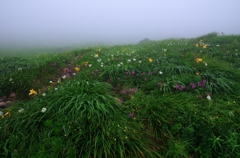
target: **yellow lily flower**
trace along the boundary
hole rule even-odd
[[[153,62],[153,59],[151,58],[149,58],[149,62]]]
[[[75,69],[78,73],[80,70],[80,68],[79,67],[75,67]]]
[[[207,47],[207,45],[203,45],[203,48],[206,49]]]
[[[194,45],[197,47],[200,45],[196,44]]]
[[[98,54],[95,54],[95,57],[98,57]]]
[[[88,62],[85,62],[84,65],[85,66],[87,67],[88,66]]]
[[[36,95],[37,93],[35,90],[31,89],[29,95]]]
[[[199,63],[203,62],[202,61],[202,59],[200,58],[196,58],[196,62]]]
[[[2,118],[4,118],[8,115],[10,118],[10,112],[6,112],[3,116],[2,114]]]

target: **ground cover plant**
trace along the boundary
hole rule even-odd
[[[0,96],[7,96],[15,91],[17,97],[11,106],[0,110],[0,149],[1,157],[125,157],[179,158],[184,157],[188,158],[235,157],[240,157],[240,79],[239,45],[240,35],[220,35],[215,32],[192,39],[168,39],[160,41],[152,41],[142,42],[137,45],[105,46],[96,46],[82,49],[31,57],[2,57],[0,67]]]

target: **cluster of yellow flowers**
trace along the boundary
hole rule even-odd
[[[200,42],[200,47],[201,45],[205,50],[207,47],[207,45],[203,43],[203,40],[200,40],[199,44]],[[195,47],[198,47],[199,45],[197,42],[195,45]]]

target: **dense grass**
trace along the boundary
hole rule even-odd
[[[0,67],[1,74],[0,79],[1,95],[8,95],[12,92],[17,92],[18,100],[10,107],[2,110],[3,117],[0,121],[0,151],[2,157],[125,157],[165,157],[169,158],[190,157],[240,157],[240,119],[240,94],[240,64],[239,60],[240,36],[236,35],[219,35],[215,32],[192,39],[168,39],[160,41],[151,41],[137,45],[127,45],[107,47],[94,47],[60,53],[50,54],[33,57],[3,57]],[[72,78],[64,79],[61,71],[70,64],[74,70]],[[29,89],[33,89],[38,93],[29,96]],[[58,78],[58,82],[52,82],[54,78]]]

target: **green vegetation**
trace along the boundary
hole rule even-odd
[[[108,157],[137,158],[141,157],[156,158],[162,157],[167,158],[198,157],[209,158],[220,157],[224,158],[240,157],[240,60],[240,35],[219,35],[215,32],[193,39],[168,39],[160,41],[150,41],[136,45],[128,45],[108,47],[94,47],[60,53],[45,54],[32,57],[2,57],[0,65],[0,96],[6,96],[15,91],[18,99],[11,106],[0,111],[0,151],[1,157],[80,157],[89,158]]]

